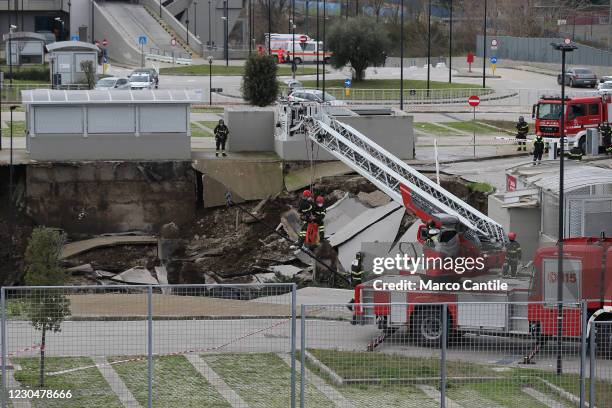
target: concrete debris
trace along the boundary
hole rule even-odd
[[[333,235],[357,217],[369,209],[363,203],[353,198],[349,197],[349,193],[345,193],[344,196],[337,201],[332,205],[328,207],[326,216],[325,218],[326,232],[329,237]]]
[[[90,274],[94,272],[94,269],[90,263],[85,264],[72,267],[67,269],[67,271],[73,274]]]
[[[299,232],[301,228],[301,221],[298,212],[294,209],[292,209],[282,214],[281,219],[281,223],[288,237],[293,241],[297,241]]]
[[[361,192],[357,195],[357,199],[362,203],[370,207],[379,207],[388,204],[391,200],[391,198],[380,190],[375,191],[370,193]]]
[[[164,239],[176,239],[180,238],[180,231],[178,227],[174,222],[169,222],[171,223],[164,224],[161,228],[160,233],[160,237]]]
[[[389,215],[369,225],[357,234],[342,242],[338,247],[338,258],[343,267],[349,271],[351,264],[355,257],[356,252],[361,251],[363,243],[392,241],[386,245],[387,253],[391,247],[391,244],[397,234],[404,214],[404,209],[397,209]]]
[[[297,275],[302,272],[302,269],[292,265],[275,265],[265,269],[271,272],[264,273],[260,273],[255,275],[257,281],[262,282],[267,282],[276,281],[278,277],[286,279],[292,279]]]
[[[270,197],[266,197],[259,202],[250,212],[253,216],[247,214],[243,214],[242,218],[242,222],[249,224],[253,223],[258,222],[257,219],[264,218],[265,214],[263,211],[264,207],[267,203]]]
[[[116,236],[131,236],[146,235],[146,232],[142,231],[125,231],[127,232],[109,233],[100,234],[100,236],[104,237],[109,236],[109,237]]]
[[[115,281],[131,284],[155,285],[159,283],[157,279],[153,277],[149,271],[144,268],[135,267],[127,270],[115,276],[111,279]]]
[[[111,278],[117,275],[116,273],[106,271],[102,270],[95,270],[94,272],[94,276],[99,279],[110,278]]]
[[[329,240],[330,244],[335,247],[345,242],[361,232],[368,227],[382,219],[392,212],[397,210],[401,205],[391,201],[390,203],[381,207],[370,209],[364,212],[344,225],[345,226],[331,236]],[[400,218],[396,225],[399,229]],[[403,211],[401,211],[401,216],[403,216]],[[389,238],[384,239],[389,241]]]
[[[60,258],[65,259],[96,248],[120,245],[135,245],[140,244],[144,245],[157,243],[157,238],[146,235],[142,236],[112,236],[100,237],[79,241],[71,242],[63,246]]]

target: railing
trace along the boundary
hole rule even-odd
[[[11,85],[7,79],[4,83],[0,90],[3,103],[21,103],[21,91],[35,89],[51,89],[74,90],[85,90],[89,89],[89,86],[85,84],[77,84],[69,85],[53,86],[50,84],[31,84],[23,83]]]

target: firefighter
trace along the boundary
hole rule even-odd
[[[351,285],[355,287],[362,282],[363,278],[363,257],[361,252],[357,252],[355,258],[352,263],[351,268],[351,273],[350,277]]]
[[[437,232],[437,228],[434,220],[429,220],[427,223],[427,239],[425,243],[427,246],[431,247],[435,247],[435,246],[438,241],[438,233],[433,234],[429,231],[436,230]]]
[[[225,152],[225,146],[229,133],[229,128],[224,124],[224,120],[220,119],[217,126],[214,128],[214,132],[216,144],[216,157],[218,157],[220,151],[223,157],[227,156]]]
[[[576,160],[580,161],[582,159],[583,153],[582,149],[579,147],[575,146],[571,148],[568,154],[568,158],[572,160]]]
[[[542,136],[537,134],[534,140],[533,162],[534,167],[537,163],[537,165],[541,164],[542,154],[543,156],[545,146],[544,145],[544,141]]]
[[[516,138],[519,139],[517,151],[522,151],[520,150],[526,151],[526,141],[527,135],[529,131],[529,127],[525,120],[523,116],[519,116],[518,124],[517,122],[516,126],[517,132]]]
[[[315,222],[317,223],[318,227],[319,240],[322,241],[325,239],[325,230],[324,219],[326,215],[326,210],[324,196],[318,195],[315,200],[315,206],[312,210]]]
[[[298,242],[301,246],[304,242],[306,237],[307,229],[308,225],[312,218],[313,207],[312,192],[308,189],[303,191],[302,196],[298,208],[298,212],[300,216],[302,223],[302,227],[299,233],[299,237]]]
[[[602,137],[602,143],[604,151],[607,154],[605,155],[612,154],[612,126],[608,123],[602,123],[600,126],[600,130]]]
[[[517,277],[518,264],[520,263],[522,256],[522,250],[520,244],[516,240],[516,232],[509,232],[508,235],[509,241],[506,245],[506,261],[503,267],[503,275],[507,276],[509,271],[509,276],[513,277]]]

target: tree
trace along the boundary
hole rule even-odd
[[[384,63],[390,44],[387,33],[378,25],[373,18],[361,16],[347,20],[340,21],[333,25],[328,36],[328,48],[333,54],[331,61],[332,66],[338,69],[350,63],[354,71],[354,80],[359,81],[363,80],[365,76],[365,70],[370,66],[382,65]]]
[[[80,66],[80,67],[83,73],[84,72],[89,89],[93,89],[95,87],[96,79],[96,73],[93,62],[91,61],[81,61]]]
[[[46,286],[61,285],[66,282],[68,274],[59,264],[59,259],[64,238],[58,231],[44,227],[37,227],[33,231],[28,243],[25,255],[25,281],[28,286]],[[61,323],[70,313],[69,302],[61,289],[42,289],[31,290],[28,296],[27,313],[33,327],[41,332],[40,365],[40,386],[44,387],[46,332],[59,332],[61,328]]]
[[[251,104],[262,107],[273,103],[277,98],[279,89],[276,75],[277,73],[277,66],[273,57],[265,55],[253,54],[246,60],[242,88],[243,98]]]

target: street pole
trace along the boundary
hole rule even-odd
[[[305,5],[305,34],[308,35],[309,35],[309,0],[306,0]]]
[[[316,86],[317,90],[318,90],[320,86],[319,76],[319,72],[320,48],[319,44],[320,42],[320,31],[319,33],[320,21],[319,0],[316,0],[316,48],[317,52],[316,63]]]
[[[268,0],[268,56],[272,57],[271,56],[271,37],[272,25],[271,20],[272,14],[271,10],[272,8],[272,4],[271,0]]]
[[[476,152],[475,154],[476,148],[476,131],[475,127],[476,121],[476,108],[474,105],[473,110],[473,157],[476,157]]]
[[[563,287],[564,273],[563,269],[564,243],[564,152],[565,130],[565,70],[566,52],[571,52],[577,48],[568,38],[562,44],[552,43],[553,48],[562,52],[561,77],[561,109],[560,130],[559,147],[560,151],[559,182],[558,225],[558,247],[557,296],[558,300],[557,317],[557,338],[556,344],[557,352],[556,371],[557,375],[562,375],[562,346],[563,324]]]
[[[9,257],[11,263],[13,259],[14,225],[14,216],[13,189],[14,167],[13,158],[13,111],[18,106],[12,105],[10,108],[10,143],[9,166],[9,240],[10,238],[9,247]]]
[[[404,0],[401,0],[400,5],[400,110],[403,110],[404,106],[403,101],[404,103]]]
[[[225,0],[224,3],[225,24],[224,28],[225,32],[225,54],[226,66],[229,66],[229,21],[228,4],[228,0]]]
[[[486,86],[486,58],[487,54],[486,50],[487,44],[487,31],[486,33],[487,27],[487,0],[484,0],[484,12],[483,35],[483,64],[482,83],[482,87],[485,88]]]
[[[187,8],[186,11],[186,41],[188,47],[189,45],[189,8]]]
[[[197,1],[194,1],[194,35],[197,39]]]
[[[450,0],[450,9],[449,30],[449,83],[453,82],[452,81],[452,34],[453,8],[453,0]]]
[[[164,18],[162,16],[162,0],[160,0],[159,3],[159,15],[160,19]]]
[[[252,15],[252,1],[248,0],[248,22],[249,20],[248,27],[248,32],[249,52],[249,56],[251,55],[252,51],[253,34],[252,27],[253,16]]]
[[[208,3],[208,49],[211,50],[212,48],[211,21],[211,0],[209,0]]]
[[[295,21],[295,0],[292,0],[292,17],[291,21],[292,45],[292,56],[291,60],[292,64],[292,78],[295,79],[295,74],[297,67],[295,61],[295,30],[296,26]]]
[[[430,78],[431,56],[431,0],[429,0],[428,7],[428,35],[427,58],[427,95],[429,98],[430,92],[429,90],[430,86]]]
[[[8,16],[9,18],[9,31],[8,50],[9,72],[9,83],[11,87],[11,91],[12,90],[13,80],[13,74],[12,65],[13,61],[12,42],[13,25],[11,23],[11,16],[10,12]],[[5,53],[6,55],[6,50]]]
[[[210,56],[208,57],[209,67],[209,105],[213,106],[212,105],[212,66],[213,60],[212,56]]]
[[[95,26],[94,7],[94,0],[91,0],[91,18],[92,22],[91,31],[91,40],[94,45],[95,43]],[[160,14],[161,12],[161,7],[160,9]]]
[[[325,57],[326,45],[326,0],[323,0],[323,30],[322,37],[323,35],[322,41],[323,63],[322,82],[323,80],[322,87],[322,99],[324,103],[325,101],[326,76],[326,61]]]

